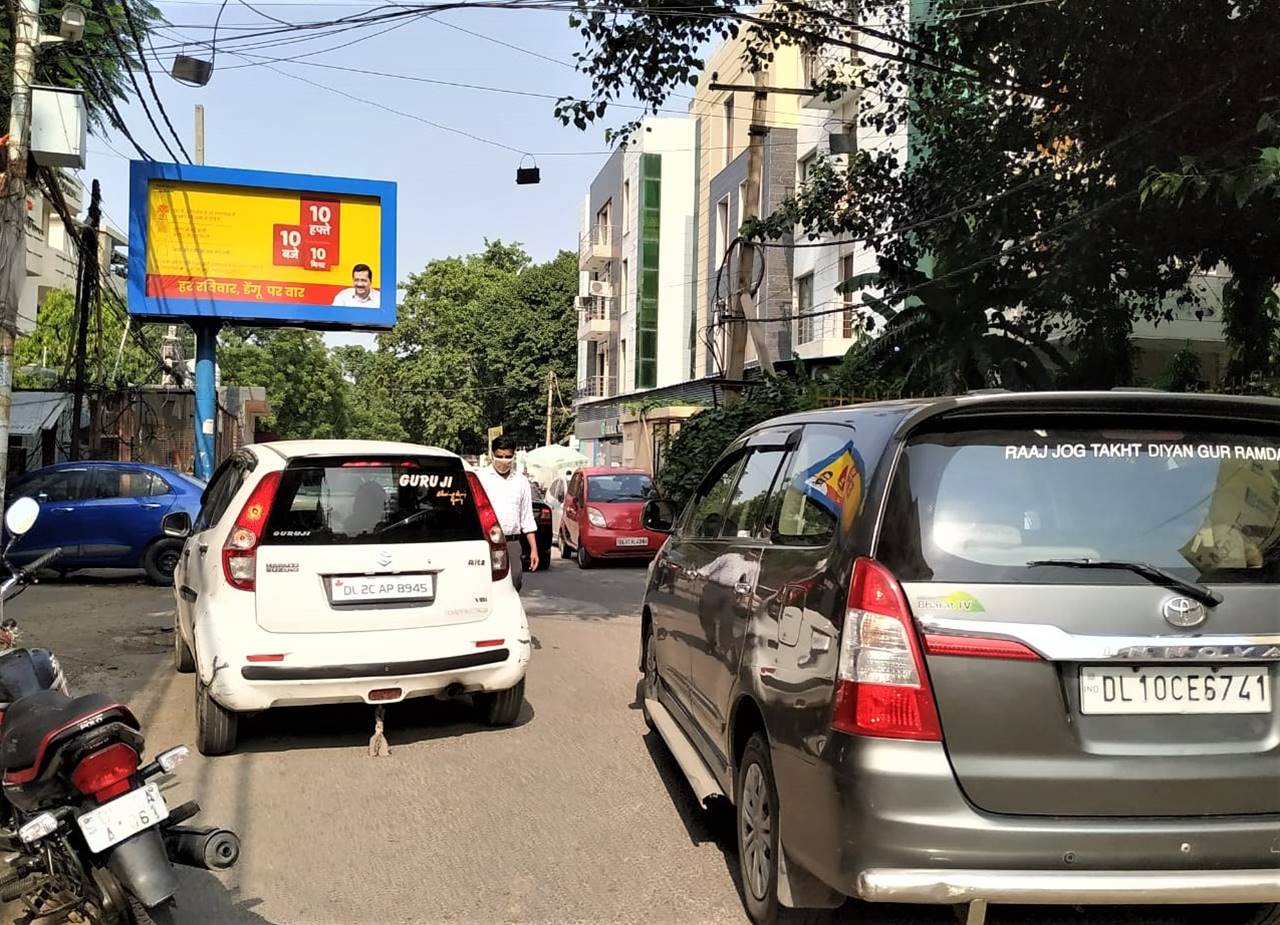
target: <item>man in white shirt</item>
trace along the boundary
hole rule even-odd
[[[491,465],[479,472],[480,479],[501,526],[508,539],[508,554],[513,582],[518,592],[522,587],[522,553],[518,535],[526,534],[530,552],[530,570],[537,571],[540,561],[537,542],[537,526],[533,511],[531,486],[527,477],[515,471],[515,444],[509,437],[499,437],[494,440],[491,450]]]
[[[352,272],[352,286],[341,291],[334,299],[332,305],[339,307],[353,307],[376,308],[380,307],[380,294],[379,290],[372,288],[372,269],[366,264],[361,263],[354,266]]]

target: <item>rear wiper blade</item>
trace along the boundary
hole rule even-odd
[[[1025,564],[1030,567],[1052,566],[1085,569],[1128,570],[1145,578],[1157,585],[1179,591],[1188,597],[1208,606],[1216,606],[1222,602],[1223,598],[1221,594],[1203,585],[1183,579],[1161,568],[1139,561],[1090,559],[1086,558],[1058,558],[1030,561]]]

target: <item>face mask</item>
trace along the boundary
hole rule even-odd
[[[495,458],[493,461],[494,469],[500,474],[506,475],[511,472],[514,466],[514,459],[503,459]]]

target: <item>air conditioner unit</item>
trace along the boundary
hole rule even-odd
[[[612,297],[612,286],[609,281],[601,280],[593,280],[589,282],[589,294],[594,297]]]

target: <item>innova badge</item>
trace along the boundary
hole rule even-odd
[[[1176,628],[1194,628],[1203,623],[1207,617],[1207,612],[1203,604],[1185,597],[1178,596],[1167,599],[1162,605],[1162,613],[1167,623]]]

